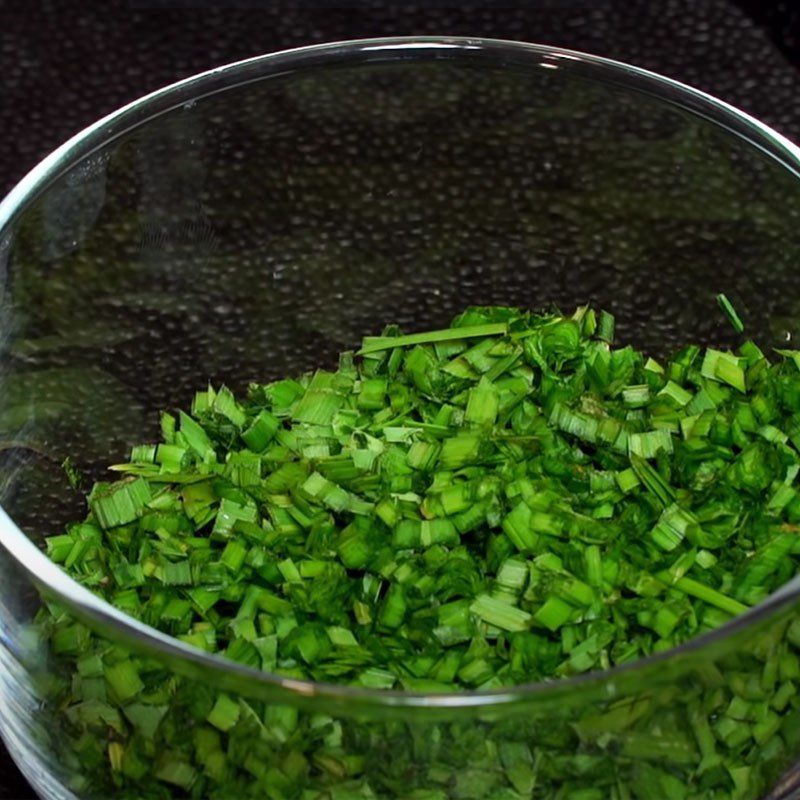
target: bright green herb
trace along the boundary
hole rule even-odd
[[[192,416],[183,413],[160,445],[135,447],[130,462],[113,468],[130,476],[113,484],[97,484],[89,495],[90,517],[47,542],[50,556],[113,600],[121,590],[135,593],[136,616],[192,641],[209,628],[213,650],[254,651],[259,629],[278,632],[275,669],[319,680],[358,682],[372,669],[386,670],[400,686],[409,676],[407,659],[442,657],[437,607],[464,600],[463,641],[449,644],[461,662],[451,687],[476,684],[458,677],[473,658],[478,638],[491,644],[479,657],[489,665],[491,682],[517,683],[575,671],[569,655],[604,621],[614,623],[615,636],[580,668],[594,669],[624,649],[626,660],[672,646],[708,627],[710,609],[737,614],[785,581],[800,507],[793,484],[800,458],[790,438],[800,406],[800,378],[793,360],[780,357],[772,364],[750,345],[738,354],[690,347],[657,371],[633,348],[612,349],[613,317],[581,308],[571,317],[526,314],[505,308],[470,308],[442,332],[367,338],[360,364],[345,353],[337,370],[252,388],[243,402],[225,388],[197,393]],[[554,638],[564,625],[572,631],[562,665],[515,664],[504,639],[527,631]],[[350,632],[365,656],[356,663],[331,642],[325,625]],[[693,554],[679,578],[663,580],[659,592],[641,592],[642,574],[656,580],[685,554]],[[674,625],[652,624],[666,602],[676,613]],[[510,557],[515,560],[513,592],[508,587]],[[244,635],[246,620],[257,622],[254,635]],[[621,613],[634,627],[617,625]],[[708,554],[697,564],[697,547]]]
[[[732,326],[737,333],[742,333],[744,330],[744,325],[740,317],[732,304],[725,294],[721,293],[716,296],[716,298],[719,306],[730,322]]]
[[[747,610],[795,574],[800,502],[795,483],[800,467],[800,361],[788,350],[769,357],[748,341],[735,353],[689,346],[661,365],[629,347],[613,348],[614,318],[582,306],[571,316],[526,313],[508,308],[470,308],[446,330],[403,336],[393,330],[365,340],[358,359],[343,353],[337,370],[251,387],[245,398],[213,387],[196,395],[191,412],[162,418],[163,443],[134,447],[129,462],[112,467],[123,479],[93,487],[86,520],[47,540],[47,554],[73,575],[125,611],[195,646],[259,669],[293,677],[372,687],[439,691],[489,688],[609,668],[674,646]],[[68,621],[43,613],[55,652],[79,665],[82,709],[92,691],[113,698],[137,731],[153,731],[170,703],[170,693],[151,675]],[[220,694],[205,711],[194,752],[204,754],[206,778],[224,785],[227,765],[218,737],[239,726],[249,713],[245,703]],[[696,746],[619,736],[614,748],[632,758],[688,764]],[[163,753],[153,775],[161,782],[183,788],[199,785],[194,766],[177,753]],[[696,719],[699,748],[712,735],[729,743],[749,735],[729,710],[710,733],[706,717]],[[765,743],[775,734],[776,714],[766,709],[753,717],[752,737]],[[533,790],[534,764],[515,757],[511,784]],[[257,723],[285,742],[295,722],[271,717]],[[112,769],[137,772],[123,749],[109,749]],[[666,797],[682,797],[668,773],[651,768]],[[605,797],[577,784],[569,797]],[[733,782],[749,780],[731,764]],[[787,665],[782,680],[800,679]],[[738,321],[726,298],[719,302]]]

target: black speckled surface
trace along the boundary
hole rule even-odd
[[[380,35],[423,34],[465,34],[543,42],[579,49],[638,64],[692,84],[747,110],[796,140],[800,138],[800,72],[792,64],[794,33],[780,27],[780,15],[760,17],[757,24],[737,4],[723,0],[666,0],[662,2],[542,3],[547,10],[519,3],[508,9],[423,10],[422,6],[380,2],[351,3],[349,9],[303,3],[264,2],[265,9],[214,10],[207,7],[166,10],[108,2],[86,14],[87,3],[40,1],[35,12],[18,0],[3,0],[0,31],[0,192],[5,192],[46,153],[70,135],[121,104],[172,81],[213,66],[268,51],[317,42]],[[4,756],[0,754],[0,800],[28,800],[33,795]]]

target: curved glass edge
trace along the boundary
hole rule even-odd
[[[59,770],[55,754],[42,746],[31,733],[29,721],[36,716],[41,701],[25,678],[25,667],[9,652],[0,645],[0,740],[25,778],[43,800],[79,800],[74,793],[58,779]]]
[[[352,40],[294,48],[238,61],[199,73],[147,94],[121,107],[74,135],[37,164],[0,202],[0,240],[11,221],[49,185],[78,161],[151,118],[183,106],[188,110],[203,97],[263,79],[340,61],[394,61],[426,59],[453,59],[467,54],[481,55],[500,64],[521,63],[531,67],[533,58],[540,57],[539,66],[551,69],[561,69],[586,78],[602,78],[619,85],[652,95],[708,120],[739,136],[777,161],[794,175],[800,178],[800,146],[759,120],[710,94],[660,74],[619,61],[581,52],[552,46],[501,39],[421,36]]]
[[[712,95],[644,69],[594,55],[549,46],[502,40],[461,37],[399,37],[348,41],[292,49],[239,61],[204,72],[162,88],[126,105],[73,136],[32,169],[0,203],[0,241],[6,236],[13,220],[54,181],[81,159],[150,119],[182,106],[189,109],[199,98],[266,78],[336,61],[388,61],[453,58],[472,50],[501,64],[523,63],[531,67],[531,58],[540,57],[540,66],[565,70],[594,80],[600,78],[659,98],[702,117],[745,139],[800,179],[800,147],[765,124]],[[549,682],[530,683],[494,690],[434,694],[358,688],[284,678],[247,667],[183,643],[128,616],[77,583],[44,555],[0,506],[0,544],[43,594],[64,603],[80,620],[99,628],[103,634],[165,659],[185,676],[206,679],[212,675],[219,688],[240,691],[245,683],[251,695],[274,699],[329,700],[351,713],[372,708],[413,708],[448,711],[486,709],[511,703],[549,701],[582,690],[615,685],[624,675],[643,672],[683,657],[689,657],[788,608],[800,598],[800,575],[760,603],[717,629],[670,650],[607,670]]]

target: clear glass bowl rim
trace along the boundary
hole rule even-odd
[[[667,77],[622,62],[553,46],[487,38],[422,36],[353,40],[301,47],[246,59],[202,72],[144,96],[116,110],[66,141],[24,176],[0,204],[0,259],[7,247],[13,223],[57,178],[91,153],[155,117],[182,106],[188,108],[201,97],[277,75],[325,65],[461,58],[478,54],[499,65],[518,63],[549,68],[645,93],[704,118],[743,139],[750,146],[758,148],[800,180],[800,147],[768,126],[720,99]],[[375,708],[420,708],[465,711],[563,697],[595,686],[614,685],[625,675],[649,670],[675,658],[699,654],[796,603],[800,597],[800,574],[750,610],[716,629],[662,653],[609,669],[552,681],[522,684],[489,690],[446,693],[426,693],[373,689],[291,679],[250,668],[185,644],[124,614],[68,576],[61,568],[47,558],[0,506],[0,545],[39,589],[83,620],[113,632],[115,638],[177,665],[185,675],[217,678],[220,685],[256,688],[289,701],[314,698],[329,700],[351,710]]]

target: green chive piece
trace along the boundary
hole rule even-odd
[[[280,422],[278,418],[266,410],[262,410],[242,434],[242,438],[250,449],[257,453],[262,453],[275,435],[280,427]]]
[[[701,367],[701,374],[705,377],[731,385],[741,393],[746,393],[745,372],[740,359],[732,354],[708,348]]]
[[[89,498],[89,504],[93,514],[98,523],[105,529],[113,528],[133,522],[137,519],[152,496],[152,490],[147,481],[142,478],[138,478],[131,481],[124,481],[113,484],[96,484]]]
[[[106,667],[104,672],[107,683],[120,702],[124,704],[135,697],[145,688],[133,661],[125,660]]]
[[[481,595],[470,605],[470,611],[481,619],[490,624],[507,631],[522,631],[528,629],[531,619],[531,614],[513,606],[507,604],[488,595]]]
[[[481,325],[457,327],[436,331],[393,337],[365,337],[359,355],[365,355],[376,352],[397,347],[405,347],[414,345],[491,336],[505,335],[507,328],[504,323],[494,323]]]
[[[726,316],[736,333],[742,333],[744,330],[744,324],[730,301],[724,293],[720,293],[715,296],[720,308]]]

